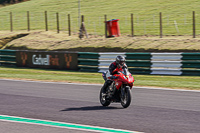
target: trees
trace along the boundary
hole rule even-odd
[[[0,4],[13,4],[25,1],[28,1],[26,0],[0,0]]]

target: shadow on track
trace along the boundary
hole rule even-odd
[[[97,106],[86,106],[88,107],[84,107],[72,108],[67,108],[59,111],[85,111],[98,110],[105,110],[118,109],[122,109],[124,108],[115,107],[111,107]]]

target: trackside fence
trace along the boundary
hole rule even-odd
[[[16,51],[14,50],[0,50],[0,66],[5,65],[3,66],[10,65],[16,65]]]
[[[99,53],[83,52],[79,52],[78,55],[78,65],[79,71],[96,72],[102,72],[108,70],[108,65],[109,67],[110,63],[114,61],[117,55],[121,55],[125,57],[126,59],[126,63],[128,67],[130,72],[134,74],[147,74],[168,75],[193,75],[200,76],[200,53]]]
[[[199,12],[191,11],[193,12],[184,12],[169,14],[159,12],[152,14],[141,14],[136,12],[129,14],[124,14],[122,15],[118,14],[100,15],[102,16],[94,15],[90,16],[85,16],[85,19],[84,23],[86,27],[88,33],[95,35],[103,35],[107,34],[105,25],[104,21],[106,20],[119,19],[120,30],[121,34],[128,34],[132,36],[132,37],[140,35],[159,35],[161,39],[166,35],[193,35],[193,39],[198,35],[200,31],[198,27],[200,20],[199,16]],[[62,31],[68,32],[70,37],[72,34],[70,33],[77,33],[80,28],[80,15],[77,19],[75,13],[69,14],[66,13],[71,11],[60,12],[55,12],[55,10],[51,11],[31,11],[17,12],[1,11],[0,16],[0,31],[8,31],[6,30],[15,31],[20,31],[25,30],[29,31],[36,30],[54,31],[56,30],[58,34]]]
[[[79,52],[78,55],[78,67],[80,71],[97,72],[102,72],[107,71],[110,64],[110,63],[114,62],[117,55],[121,55],[125,57],[126,59],[126,63],[129,68],[129,70],[131,73],[140,74],[150,74],[151,72],[151,68],[150,70],[151,64],[151,54],[149,53],[97,53],[83,52]]]
[[[27,66],[24,64],[28,61],[29,62],[37,62],[35,67],[45,65],[45,68],[48,68],[48,65],[56,69],[61,69],[58,65],[63,64],[60,62],[65,62],[63,66],[67,65],[67,70],[69,67],[78,68],[73,70],[89,72],[102,72],[107,71],[109,66],[111,62],[115,61],[116,55],[123,55],[126,59],[126,63],[129,69],[132,74],[142,74],[165,75],[183,75],[200,76],[200,53],[125,53],[127,52],[121,53],[113,53],[115,52],[110,53],[104,52],[105,53],[87,52],[69,53],[65,53],[54,52],[50,53],[44,52],[46,54],[40,53],[34,53],[30,58],[26,58],[32,51],[25,51],[25,53],[19,51],[11,50],[0,50],[0,66],[15,65],[20,62],[16,59],[22,59],[22,65]],[[38,63],[43,60],[43,64],[38,65]]]

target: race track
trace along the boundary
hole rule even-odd
[[[140,88],[134,87],[132,91],[132,104],[124,110],[119,103],[113,103],[108,107],[102,107],[99,102],[99,95],[100,85],[89,85],[58,83],[38,82],[5,80],[1,79],[0,82],[0,115],[16,116],[20,117],[54,121],[87,125],[110,128],[121,129],[149,133],[200,133],[200,91],[186,91],[161,89],[145,88]],[[87,133],[90,131],[80,131],[82,130],[49,127],[45,127],[40,125],[34,125],[19,123],[13,123],[0,120],[0,127],[3,132],[15,133],[19,132],[21,133],[30,132],[28,133],[37,132],[60,133],[64,132],[83,133]]]

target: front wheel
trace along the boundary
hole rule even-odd
[[[132,98],[131,93],[130,87],[127,87],[123,90],[125,91],[121,93],[121,105],[125,108],[126,108],[130,105],[131,101],[131,96]]]
[[[104,106],[109,106],[111,102],[110,100],[105,97],[107,96],[104,90],[103,91],[103,86],[100,91],[100,98],[99,96],[100,100],[100,103]]]

